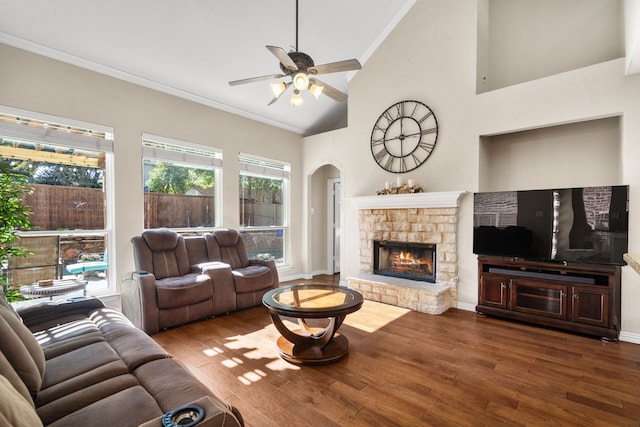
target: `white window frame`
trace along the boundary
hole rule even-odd
[[[214,173],[214,226],[211,228],[220,226],[222,219],[222,169],[223,163],[222,154],[222,150],[214,147],[206,146],[172,138],[146,133],[142,133],[142,152],[143,169],[144,171],[144,160],[160,161],[164,161],[188,167],[200,166],[207,168],[212,168]],[[165,144],[176,147],[185,149],[181,151],[168,150],[156,147],[150,146],[149,143],[154,143]],[[178,232],[184,232],[205,231],[200,227],[181,227],[172,229]]]
[[[239,163],[239,180],[243,175],[247,175],[260,178],[282,179],[282,196],[283,200],[282,225],[278,226],[244,226],[240,224],[240,232],[246,232],[282,230],[283,236],[283,263],[276,265],[280,268],[289,264],[288,248],[290,247],[290,211],[291,207],[290,192],[291,164],[287,162],[258,156],[241,152],[238,159]],[[239,206],[241,212],[243,207]]]
[[[51,235],[66,236],[72,237],[77,236],[104,235],[106,240],[106,249],[109,254],[114,254],[115,243],[114,222],[115,215],[114,164],[114,132],[113,128],[83,121],[29,111],[6,106],[0,105],[0,113],[17,117],[26,118],[42,122],[60,124],[67,126],[81,128],[103,133],[105,138],[72,133],[66,133],[44,127],[25,126],[20,124],[0,122],[0,136],[35,143],[47,143],[55,145],[101,152],[105,154],[105,170],[103,187],[105,194],[105,224],[104,229],[59,231],[52,230],[42,231],[25,231],[18,234],[26,236]],[[102,288],[91,290],[91,294],[97,296],[104,296],[115,295],[117,291],[116,277],[118,277],[113,256],[107,256],[108,265],[107,288]]]

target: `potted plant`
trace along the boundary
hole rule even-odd
[[[28,178],[23,175],[12,173],[6,166],[0,165],[0,263],[3,267],[3,271],[11,256],[25,256],[30,253],[26,248],[15,245],[15,241],[18,236],[18,231],[29,229],[31,225],[29,220],[30,212],[28,207],[23,204],[23,198],[32,191],[28,184]],[[7,275],[3,274],[0,278],[0,283],[2,286],[2,291],[10,302],[16,300],[19,295],[18,291],[9,289],[9,285],[7,279]]]

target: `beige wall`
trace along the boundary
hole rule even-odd
[[[129,238],[143,231],[143,194],[141,148],[141,133],[149,133],[223,149],[223,216],[221,226],[235,228],[239,227],[238,154],[243,152],[292,163],[292,200],[301,199],[301,147],[299,135],[175,97],[0,44],[0,105],[6,106],[108,126],[114,128],[115,198],[115,270],[111,277],[121,278],[127,272],[133,270],[132,250]],[[281,276],[298,275],[303,271],[299,239],[294,238],[288,252],[291,256],[291,265],[281,271]],[[302,233],[300,203],[291,203],[291,233],[294,237]]]
[[[480,191],[520,190],[546,188],[563,188],[584,186],[613,185],[623,184],[622,177],[621,138],[620,132],[621,118],[617,116],[609,118],[594,120],[485,137],[481,139],[481,167],[478,187]]]
[[[478,68],[479,83],[478,92],[500,88],[618,58],[624,57],[623,26],[620,21],[622,4],[620,0],[522,0],[482,0],[479,4],[481,15],[490,14],[490,19],[481,21],[478,28],[481,37],[478,44],[488,55],[488,62],[479,61]]]
[[[309,174],[323,164],[335,164],[342,172],[343,196],[347,199],[343,205],[342,280],[358,274],[358,212],[348,198],[373,194],[388,181],[395,181],[395,175],[383,171],[372,159],[369,140],[373,123],[387,107],[402,99],[416,99],[426,103],[434,110],[440,124],[437,146],[425,164],[414,171],[400,176],[412,179],[430,191],[465,190],[470,193],[462,198],[459,228],[459,272],[458,307],[472,310],[477,302],[477,260],[472,251],[472,193],[480,189],[481,179],[495,163],[509,164],[510,159],[494,158],[496,148],[485,144],[487,137],[527,130],[617,116],[622,118],[606,120],[604,126],[586,131],[606,134],[608,150],[604,157],[597,136],[591,136],[588,144],[582,146],[574,139],[561,150],[580,150],[578,154],[600,170],[594,171],[567,161],[540,180],[536,175],[515,173],[518,186],[527,187],[608,184],[630,184],[630,252],[640,252],[640,169],[634,166],[634,159],[640,158],[640,74],[624,77],[625,58],[615,59],[476,95],[476,68],[478,5],[486,2],[425,0],[417,2],[349,84],[349,127],[337,131],[305,138],[303,174]],[[640,275],[624,266],[622,289],[622,339],[640,341],[640,312],[634,306],[640,298]],[[513,161],[522,164],[532,155],[538,161],[544,161],[544,155],[536,152],[536,144],[522,148]],[[557,145],[557,132],[538,131],[540,141],[547,146]],[[516,142],[500,140],[508,147]],[[616,182],[600,183],[599,179]]]

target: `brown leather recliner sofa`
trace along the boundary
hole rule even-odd
[[[46,302],[15,311],[0,295],[0,426],[106,426],[161,426],[164,416],[186,406],[196,405],[204,409],[202,421],[197,426],[243,426],[243,421],[237,410],[219,399],[181,364],[170,356],[146,334],[138,329],[118,311],[105,307],[101,301],[94,298],[64,302]]]
[[[236,230],[218,229],[201,235],[183,237],[174,231],[166,229],[152,229],[132,238],[136,271],[128,274],[121,287],[123,313],[138,327],[149,334],[154,334],[163,329],[261,304],[262,296],[269,290],[279,286],[278,273],[274,261],[249,259],[243,239]]]

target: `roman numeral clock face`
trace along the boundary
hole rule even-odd
[[[412,171],[424,163],[430,155],[436,144],[438,131],[438,126],[436,118],[432,110],[426,105],[418,101],[407,100],[396,103],[383,112],[374,125],[371,136],[371,152],[378,165],[389,172],[402,173]]]

